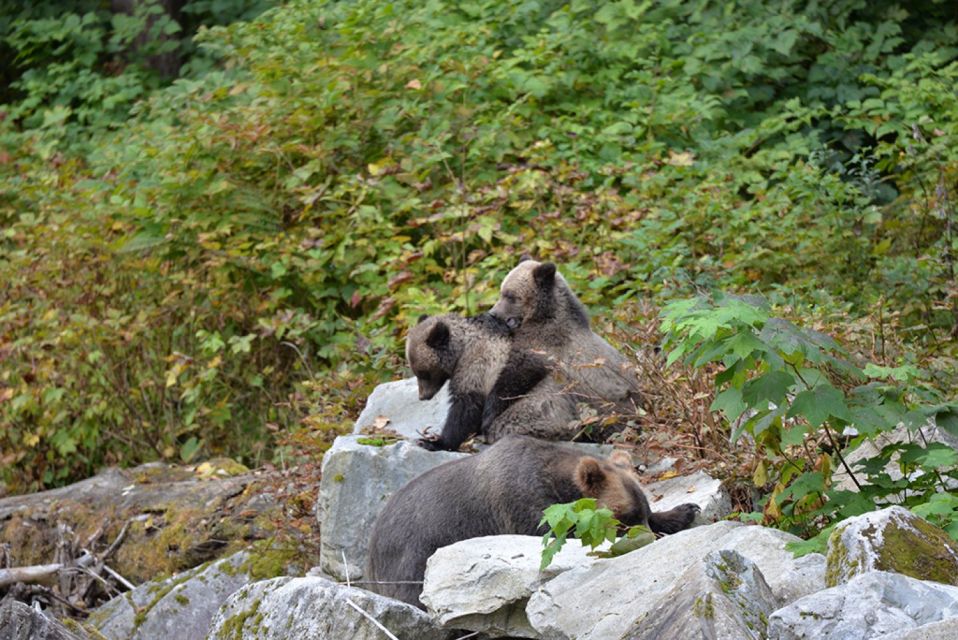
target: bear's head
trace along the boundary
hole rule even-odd
[[[556,288],[569,289],[563,278],[558,272],[554,263],[523,260],[504,279],[501,286],[499,299],[489,313],[505,323],[512,331],[524,324],[551,319],[556,316]]]
[[[598,506],[608,508],[620,522],[628,526],[647,524],[650,513],[648,502],[641,488],[629,455],[622,451],[614,451],[608,460],[603,460],[589,456],[582,457],[576,465],[574,481],[585,497],[595,498]]]
[[[455,347],[450,324],[440,317],[430,317],[423,314],[415,326],[410,329],[406,342],[406,353],[407,361],[417,379],[420,400],[428,400],[435,396],[454,371],[458,358]]]

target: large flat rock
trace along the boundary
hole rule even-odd
[[[731,513],[732,508],[729,493],[723,488],[720,480],[713,478],[702,470],[689,475],[677,476],[649,484],[643,487],[653,511],[666,511],[685,503],[695,503],[702,509],[696,517],[696,524],[703,524],[715,522]]]
[[[426,402],[418,399],[418,386],[415,376],[401,380],[378,385],[368,397],[364,408],[354,425],[353,434],[360,434],[371,428],[383,427],[391,430],[406,438],[414,440],[420,437],[421,432],[439,433],[445,421],[449,408],[448,384],[444,385],[436,396]]]
[[[0,540],[10,544],[10,554],[20,566],[50,563],[55,556],[59,538],[58,525],[65,525],[96,554],[110,546],[126,527],[126,532],[109,565],[133,584],[148,582],[161,574],[170,575],[241,550],[254,540],[272,536],[282,508],[273,488],[275,481],[267,474],[253,474],[233,461],[224,461],[222,465],[205,463],[195,467],[152,463],[129,469],[107,469],[93,477],[62,488],[0,499]]]
[[[622,636],[622,640],[687,640],[691,638],[707,638],[711,640],[765,640],[768,615],[774,610],[774,596],[756,565],[736,551],[722,550],[710,552],[699,562],[692,563],[677,581],[644,618],[635,621],[632,628]]]
[[[388,637],[376,624],[380,624],[401,640],[447,640],[451,633],[439,628],[428,615],[416,607],[360,589],[338,584],[320,577],[287,578],[251,583],[237,592],[221,607],[210,625],[208,640],[383,640]]]
[[[881,571],[872,571],[853,577],[846,583],[807,596],[776,611],[769,618],[769,637],[779,640],[849,640],[869,640],[911,631],[928,624],[958,617],[958,587],[920,580],[899,574]]]
[[[536,638],[540,637],[526,619],[525,606],[529,597],[540,584],[574,567],[586,566],[596,561],[576,539],[567,542],[544,571],[539,571],[543,546],[541,536],[503,535],[469,539],[438,549],[428,561],[421,600],[432,614],[445,626],[483,632],[490,637],[502,636]]]
[[[747,527],[739,523],[723,521],[710,525],[697,527],[662,538],[651,544],[620,557],[599,560],[589,565],[568,570],[541,586],[531,597],[526,610],[530,623],[542,637],[552,640],[606,640],[626,635],[636,622],[643,619],[680,580],[684,572],[695,563],[701,563],[708,553],[719,550],[733,550],[755,563],[769,584],[776,603],[796,594],[785,587],[789,574],[799,565],[809,573],[806,585],[798,590],[817,587],[815,571],[805,564],[813,561],[798,563],[784,547],[786,541],[780,531],[773,534],[763,527]],[[825,560],[818,555],[817,564],[822,566]]]
[[[828,540],[827,586],[835,586],[861,574],[871,571],[888,571],[949,584],[958,584],[958,544],[945,532],[902,507],[894,506],[847,519],[836,526]]]
[[[321,529],[320,566],[323,571],[339,580],[360,580],[364,571],[371,531],[379,512],[393,493],[415,477],[441,464],[459,459],[468,454],[428,451],[406,440],[386,446],[362,445],[363,436],[339,436],[324,456],[318,504],[318,515]]]
[[[147,583],[111,600],[94,611],[87,622],[109,640],[152,640],[157,639],[202,640],[206,637],[211,619],[228,597],[251,580],[247,567],[250,557],[245,551],[232,556],[165,579]]]
[[[87,635],[71,631],[55,619],[23,603],[11,599],[0,602],[0,639],[5,640],[89,640]]]

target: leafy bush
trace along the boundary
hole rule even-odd
[[[0,26],[10,51],[30,53],[12,80],[46,72],[55,76],[10,94],[0,130],[0,280],[0,354],[0,475],[17,490],[67,482],[105,463],[229,453],[253,463],[289,453],[304,441],[324,446],[373,383],[401,370],[401,329],[422,311],[475,311],[491,303],[498,282],[524,251],[555,259],[582,299],[599,314],[638,298],[671,299],[703,287],[770,292],[777,304],[807,308],[815,317],[848,326],[879,311],[889,346],[896,343],[928,367],[932,387],[954,389],[954,253],[956,22],[945,5],[932,2],[875,5],[859,0],[807,5],[740,0],[722,8],[703,2],[401,2],[292,0],[251,20],[208,29],[199,27],[255,14],[265,2],[192,2],[184,10],[182,51],[194,53],[181,78],[167,87],[131,61],[118,76],[109,74],[115,24],[79,0],[55,30],[42,3]],[[307,417],[333,415],[330,425]]]
[[[958,477],[958,452],[946,444],[927,440],[925,431],[931,423],[958,437],[958,405],[941,401],[937,392],[920,382],[921,371],[907,364],[896,367],[855,364],[833,339],[819,332],[801,328],[785,320],[771,317],[763,305],[745,298],[718,296],[675,301],[662,311],[670,362],[682,360],[697,367],[717,361],[724,369],[714,378],[719,391],[712,408],[722,412],[733,428],[733,442],[747,433],[754,441],[760,456],[752,477],[757,488],[771,487],[764,499],[763,521],[813,539],[802,550],[822,550],[831,525],[843,519],[892,504],[902,504],[943,527],[958,540],[958,497],[948,491]],[[845,456],[866,443],[878,443],[879,455],[866,455],[852,468]],[[890,438],[891,444],[881,446],[881,436],[903,429],[907,437]],[[843,488],[838,479],[841,472],[855,487]],[[889,466],[900,472],[893,478]]]

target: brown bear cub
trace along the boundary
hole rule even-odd
[[[598,504],[608,508],[626,525],[647,524],[656,533],[673,533],[689,527],[699,509],[695,504],[685,504],[666,512],[652,513],[627,454],[616,452],[607,461],[577,451],[571,447],[523,436],[509,435],[479,454],[441,465],[415,478],[392,496],[379,514],[372,532],[365,575],[376,592],[422,608],[419,598],[427,560],[439,548],[469,538],[502,534],[540,535],[547,529],[538,525],[545,509],[553,504],[571,502],[584,497],[596,498]]]
[[[417,378],[420,399],[430,399],[449,380],[451,404],[446,420],[439,435],[420,439],[420,445],[431,450],[457,450],[466,439],[478,433],[492,443],[508,433],[532,435],[549,439],[572,439],[577,417],[575,399],[557,386],[550,376],[551,366],[545,358],[530,351],[513,348],[510,332],[505,324],[488,314],[467,318],[448,313],[442,316],[423,316],[407,335],[406,352],[407,360]]]
[[[619,352],[591,330],[587,312],[553,263],[523,260],[503,280],[499,299],[489,314],[506,323],[513,332],[514,348],[540,351],[554,358],[558,369],[570,382],[570,389],[583,401],[604,413],[634,414],[638,410],[640,398],[637,379],[629,361]]]

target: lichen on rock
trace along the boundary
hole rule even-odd
[[[828,540],[826,583],[830,588],[846,582],[855,576],[871,571],[887,571],[899,573],[919,579],[958,585],[958,545],[943,531],[902,507],[896,506],[852,518],[838,524]]]

